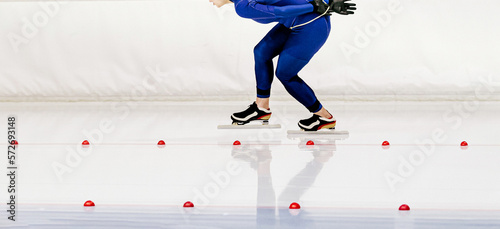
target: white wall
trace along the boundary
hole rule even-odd
[[[271,27],[238,17],[231,5],[218,10],[206,0],[158,1],[88,1],[0,2],[0,101],[50,100],[135,100],[221,99],[252,98],[255,90],[252,49]],[[420,1],[397,0],[379,0],[375,1],[357,1],[359,10],[354,16],[333,15],[332,32],[327,43],[300,74],[314,89],[321,99],[395,99],[399,100],[452,99],[478,99],[485,100],[500,99],[500,47],[497,43],[500,37],[498,8],[500,1],[484,0],[479,5],[464,0]],[[272,93],[275,98],[291,99],[277,80]]]

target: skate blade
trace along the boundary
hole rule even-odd
[[[332,129],[325,130],[323,129],[318,131],[313,131],[295,130],[289,130],[288,129],[287,134],[292,135],[292,134],[295,135],[349,135],[349,132],[347,131],[343,131]]]
[[[282,125],[278,124],[263,124],[259,125],[253,124],[246,124],[244,125],[219,125],[218,124],[217,129],[280,129]]]

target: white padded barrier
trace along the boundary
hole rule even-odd
[[[251,99],[255,92],[252,49],[273,25],[263,25],[237,16],[230,5],[217,9],[206,0],[120,1],[0,1],[0,101],[164,100]],[[444,99],[491,100],[500,99],[500,47],[498,43],[500,32],[498,25],[500,1],[486,0],[474,5],[469,1],[444,0],[440,1],[378,0],[374,1],[358,1],[358,10],[354,16],[333,15],[332,20],[332,31],[326,44],[299,75],[313,88],[320,99],[353,100],[440,100]],[[291,99],[277,79],[273,87],[273,99]]]

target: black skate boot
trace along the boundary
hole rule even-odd
[[[327,119],[315,114],[310,118],[309,119],[299,120],[298,125],[302,130],[307,131],[317,131],[323,129],[335,129],[336,123],[336,121],[333,115],[331,119]]]
[[[269,110],[258,108],[256,103],[254,101],[254,103],[250,105],[247,109],[241,112],[234,113],[231,117],[233,121],[233,125],[243,125],[255,120],[262,121],[264,125],[267,125],[272,113],[271,112],[270,110]]]

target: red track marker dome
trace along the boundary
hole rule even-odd
[[[90,200],[89,200],[84,203],[84,207],[94,207],[95,206],[94,202],[93,202]]]
[[[300,209],[301,207],[298,203],[294,202],[290,204],[289,209]]]
[[[184,203],[183,207],[187,208],[191,208],[195,206],[194,205],[192,202],[188,201]]]
[[[410,209],[410,207],[406,204],[404,204],[400,206],[399,209],[401,211],[409,211]]]

